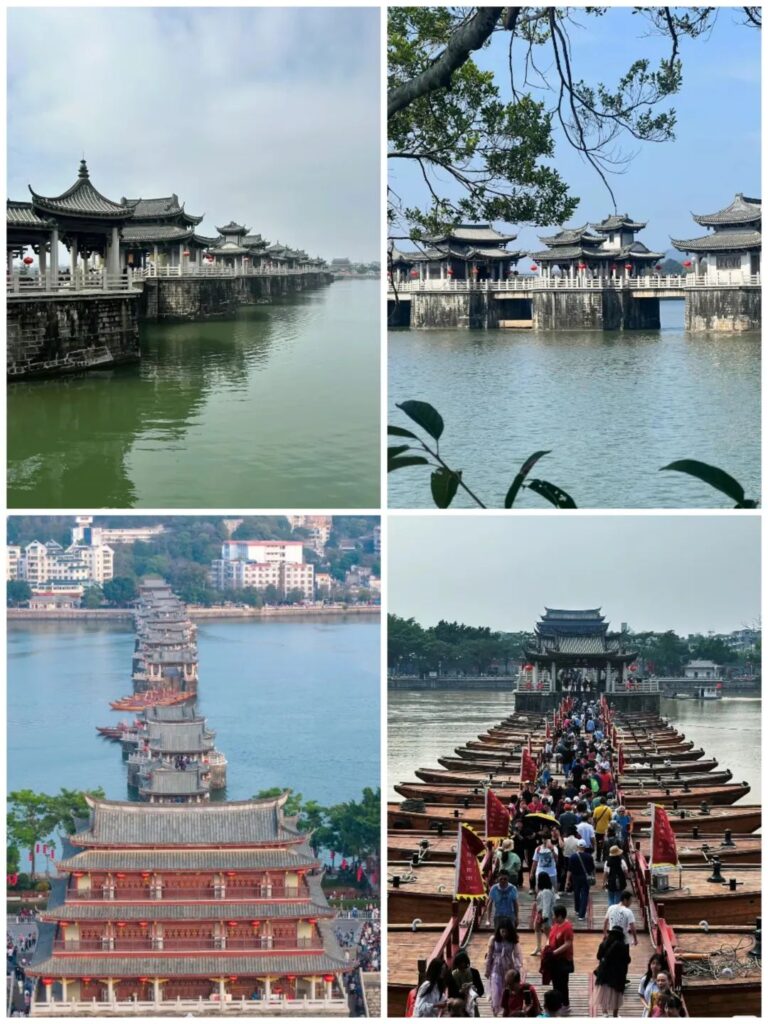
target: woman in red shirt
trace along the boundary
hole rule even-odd
[[[562,995],[564,1007],[569,1007],[569,975],[574,971],[573,927],[567,919],[567,907],[562,904],[556,904],[553,911],[554,922],[551,928],[547,945],[543,951],[541,968],[543,977],[548,973],[553,988]]]

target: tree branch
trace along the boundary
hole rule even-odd
[[[429,68],[419,74],[409,81],[390,90],[388,98],[388,118],[392,116],[419,98],[439,88],[448,88],[453,73],[465,63],[472,52],[480,48],[490,37],[504,9],[500,7],[481,8],[462,26],[453,33],[445,49]]]

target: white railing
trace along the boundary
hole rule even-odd
[[[659,693],[659,678],[646,678],[641,680],[636,680],[632,682],[616,681],[608,692],[623,693]]]
[[[689,274],[685,275],[658,275],[595,277],[586,274],[549,276],[523,276],[511,277],[504,280],[456,280],[452,278],[415,280],[389,281],[389,293],[439,292],[526,292],[547,290],[626,289],[631,290],[678,291],[694,288],[761,286],[760,274],[748,275],[733,270],[714,276]]]
[[[229,1014],[273,1016],[279,1010],[281,1015],[311,1016],[311,1011],[326,1011],[335,1010],[334,1016],[345,1016],[346,998],[313,999],[304,996],[294,1000],[273,996],[268,999],[253,1000],[247,999],[170,999],[157,1002],[132,1000],[51,1001],[37,1000],[32,1003],[31,1016],[87,1016],[102,1017],[106,1012],[114,1016],[155,1016],[158,1012],[163,1015],[193,1015]]]
[[[131,293],[142,286],[136,282],[135,274],[129,269],[120,273],[111,273],[102,269],[85,271],[79,270],[73,275],[69,272],[47,273],[14,271],[6,277],[8,297],[44,294],[97,293]]]

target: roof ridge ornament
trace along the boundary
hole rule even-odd
[[[89,180],[89,173],[86,162],[85,158],[83,157],[80,162],[78,174],[78,178],[82,180]]]

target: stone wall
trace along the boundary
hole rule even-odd
[[[606,694],[609,704],[613,706],[620,712],[635,712],[660,713],[660,693],[638,693],[630,692],[628,693],[610,693]],[[564,695],[560,693],[551,693],[528,691],[514,691],[515,711],[521,711],[546,713],[558,707]]]
[[[695,332],[708,331],[735,333],[761,330],[761,289],[757,287],[725,287],[723,288],[691,289],[686,293],[685,316],[685,329]]]
[[[594,289],[586,289],[582,291],[564,290],[538,291],[533,294],[533,328],[541,330],[592,330],[615,329],[620,326],[620,306],[618,298],[613,292]]]
[[[140,357],[138,321],[140,296],[136,294],[113,295],[10,297],[7,304],[7,370],[10,381],[75,372],[137,361]]]
[[[658,298],[639,298],[627,293],[622,295],[622,329],[649,330],[659,330],[661,326],[660,319],[660,302]]]
[[[218,319],[232,317],[241,305],[270,303],[282,297],[329,284],[333,280],[330,274],[315,272],[298,275],[256,275],[233,277],[190,276],[179,278],[150,278],[145,283],[141,306],[141,319],[153,321],[178,321]]]
[[[462,328],[467,329],[485,329],[498,327],[499,317],[499,305],[491,294],[480,292],[462,292],[438,293],[423,292],[412,294],[411,304],[410,327],[424,329],[430,328],[443,329]]]

